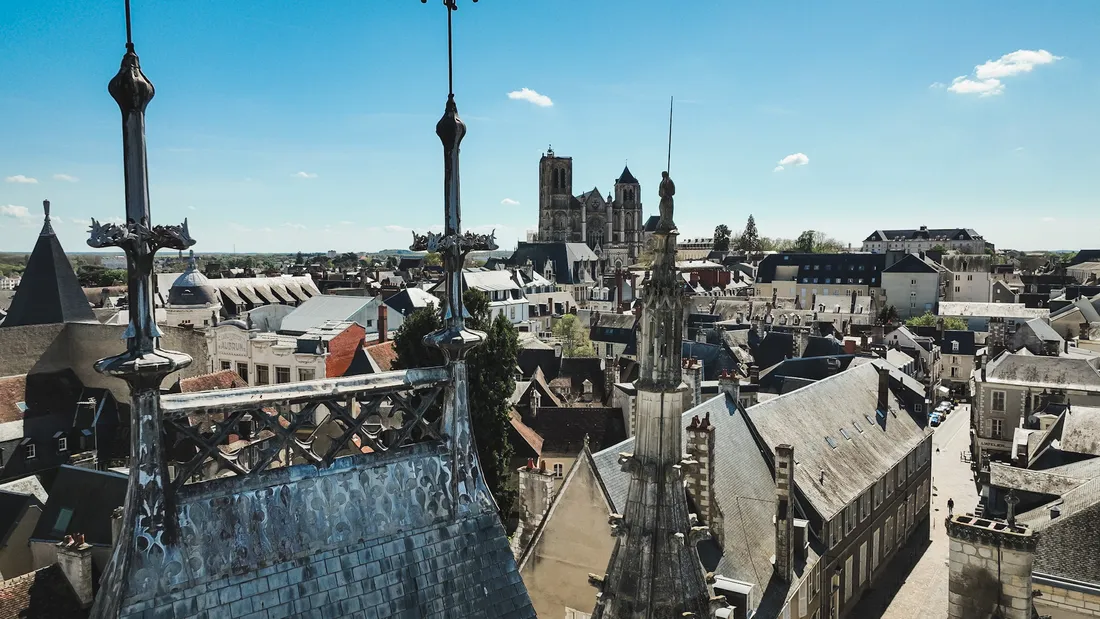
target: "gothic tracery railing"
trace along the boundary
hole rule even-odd
[[[341,456],[389,452],[416,443],[443,439],[440,396],[452,373],[446,366],[239,389],[166,395],[161,398],[170,484],[172,488],[223,477],[258,475],[265,470],[303,464],[326,467]]]

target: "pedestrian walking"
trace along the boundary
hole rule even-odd
[[[953,514],[953,509],[954,503],[952,498],[949,498],[947,504],[949,512],[949,516],[950,518]]]

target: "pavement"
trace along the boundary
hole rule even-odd
[[[969,463],[962,461],[960,453],[969,450],[970,441],[969,432],[970,406],[965,404],[957,407],[941,425],[933,430],[931,526],[928,541],[917,533],[894,558],[889,566],[848,616],[854,618],[907,619],[937,619],[947,617],[948,569],[949,541],[944,527],[948,499],[954,499],[954,510],[971,512],[977,504],[978,496]]]

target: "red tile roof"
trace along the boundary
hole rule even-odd
[[[543,444],[543,438],[531,428],[523,423],[520,415],[514,409],[510,413],[510,423],[512,427],[517,433],[531,448],[536,454],[541,456]]]
[[[38,570],[0,582],[0,619],[45,618],[68,618],[79,619],[88,617],[88,610],[80,608],[79,601],[58,565],[55,564]]]
[[[188,393],[249,387],[247,383],[233,370],[223,370],[180,380],[180,388],[183,393]]]
[[[340,377],[345,375],[351,365],[357,351],[362,345],[365,338],[365,329],[360,325],[353,323],[338,335],[330,339],[328,343],[328,357],[326,361],[326,377]]]
[[[385,342],[371,345],[364,348],[368,355],[372,358],[382,371],[391,371],[397,358],[397,353],[392,339]]]
[[[23,413],[16,403],[25,401],[26,383],[26,374],[0,378],[0,423],[19,421],[23,419]]]

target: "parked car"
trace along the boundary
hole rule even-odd
[[[943,416],[938,412],[934,412],[929,419],[929,424],[933,427],[937,427],[941,424],[943,420]]]

